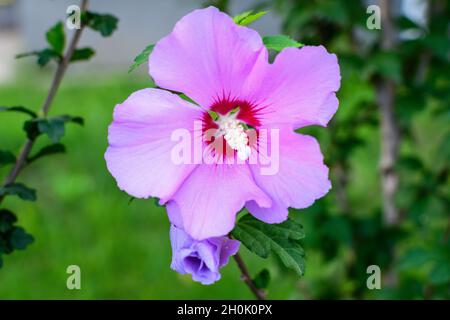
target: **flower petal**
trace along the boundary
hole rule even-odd
[[[212,237],[222,236],[227,234],[233,229],[237,212],[242,208],[247,201],[254,200],[260,207],[268,207],[272,204],[270,200],[253,181],[248,165],[210,165],[204,164],[197,167],[173,196],[167,207],[172,223],[183,224],[183,229],[194,239],[201,240]]]
[[[230,17],[212,6],[205,9],[196,10],[183,17],[175,26],[171,34],[160,40],[155,46],[149,58],[149,72],[159,87],[182,92],[204,107],[210,107],[216,99],[223,97],[237,97],[246,78],[258,60],[267,61],[267,51],[262,42],[261,38],[257,32],[246,27],[236,25]]]
[[[305,46],[300,49],[294,48],[287,48],[278,54],[274,62],[265,66],[261,64],[253,72],[243,91],[243,98],[255,102],[260,110],[258,116],[261,123],[265,125],[276,123],[291,123],[297,128],[309,125],[318,125],[325,126],[337,110],[338,102],[335,93],[340,87],[340,71],[336,55],[328,53],[323,46]]]
[[[263,208],[253,201],[246,204],[247,210],[257,218],[268,223],[279,223],[287,219],[288,213],[288,207],[301,208],[305,208],[309,206],[317,199],[325,195],[332,186],[328,178],[328,168],[324,165],[322,156],[319,145],[314,137],[298,134],[284,130],[280,130],[280,135],[279,152],[270,155],[272,163],[278,162],[278,170],[269,175],[264,172],[261,164],[250,165],[253,176],[258,186],[267,194],[272,198],[272,206],[269,208]],[[269,141],[269,149],[275,141]],[[263,160],[268,163],[267,159]]]
[[[114,119],[109,128],[108,140],[109,144],[105,157],[108,169],[117,181],[119,188],[138,198],[159,197],[163,203],[175,192],[182,183],[187,175],[194,169],[196,165],[176,164],[171,158],[171,150],[178,142],[172,141],[171,136],[176,129],[185,129],[192,132],[195,120],[201,117],[201,109],[171,93],[156,89],[144,89],[134,93],[124,102],[116,106],[114,113]]]

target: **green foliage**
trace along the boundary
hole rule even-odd
[[[151,54],[155,45],[154,44],[150,44],[137,56],[134,59],[134,63],[130,66],[128,71],[129,73],[131,72],[142,64],[147,62],[150,54]]]
[[[34,51],[26,53],[18,54],[16,56],[17,59],[32,56],[36,56],[37,58],[36,62],[40,67],[44,67],[46,65],[52,60],[54,60],[58,62],[61,60],[59,55],[54,51],[51,49],[47,48],[39,51]]]
[[[65,39],[64,24],[60,21],[48,30],[46,34],[46,39],[50,47],[44,49],[16,55],[17,59],[25,57],[33,56],[37,56],[37,64],[42,67],[46,65],[52,60],[59,62],[62,60],[63,53],[65,45],[66,37]]]
[[[89,11],[86,11],[82,17],[82,22],[87,26],[93,30],[99,32],[103,37],[107,37],[111,36],[113,32],[117,29],[118,22],[118,18],[112,15],[108,14],[101,14]]]
[[[267,269],[263,269],[257,274],[253,280],[254,283],[257,288],[261,289],[265,289],[269,286],[270,280],[270,273]]]
[[[65,131],[65,123],[72,122],[83,126],[83,119],[80,117],[76,117],[65,115],[48,118],[36,118],[25,122],[23,127],[27,135],[30,140],[34,140],[41,134],[46,134],[51,139],[53,143],[58,143],[63,136]]]
[[[37,114],[33,111],[27,108],[22,106],[18,106],[6,107],[0,106],[0,112],[5,111],[9,111],[25,113],[33,118],[37,117]]]
[[[304,238],[304,234],[303,227],[298,223],[291,219],[279,224],[268,224],[260,221],[248,214],[240,219],[232,232],[233,237],[239,240],[252,252],[263,258],[267,258],[271,252],[275,253],[280,259],[286,267],[291,268],[297,272],[300,276],[304,274],[305,270],[304,252],[299,242],[300,239]]]
[[[46,36],[47,41],[53,51],[60,56],[62,57],[65,46],[66,39],[65,35],[63,22],[60,21],[57,23],[51,28],[47,31]]]
[[[248,11],[246,11],[233,17],[234,22],[239,25],[244,26],[245,26],[259,19],[266,14],[267,14],[267,11],[255,12],[252,10]]]
[[[16,158],[14,154],[12,152],[8,151],[0,150],[0,167],[10,164],[15,162]]]
[[[0,209],[0,269],[3,265],[2,255],[11,253],[15,250],[23,250],[34,241],[34,238],[29,234],[21,227],[15,226],[16,221],[17,223],[17,218],[14,213],[6,209]]]
[[[292,39],[288,36],[284,35],[275,35],[273,36],[264,36],[263,38],[263,42],[267,49],[271,49],[277,51],[277,52],[281,51],[285,48],[291,47],[295,47],[297,48],[302,46],[304,45]]]
[[[88,60],[93,56],[95,55],[95,51],[91,48],[87,47],[85,48],[75,49],[71,57],[70,61],[72,62],[79,61]]]
[[[0,196],[12,195],[16,195],[17,196],[23,200],[34,201],[36,201],[36,191],[33,189],[29,188],[23,184],[21,183],[11,183],[1,187],[0,188]]]
[[[56,154],[61,153],[66,153],[66,149],[64,145],[60,143],[56,143],[49,145],[45,146],[39,150],[36,154],[32,156],[27,159],[27,163],[29,164],[44,156]]]

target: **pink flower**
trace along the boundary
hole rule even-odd
[[[226,237],[216,237],[198,241],[193,239],[181,229],[172,225],[170,231],[170,236],[172,248],[172,259],[171,268],[181,274],[188,273],[192,275],[193,280],[201,283],[207,285],[211,284],[219,280],[221,276],[219,270],[228,263],[229,257],[237,253],[240,245],[239,241],[230,239]]]
[[[225,235],[233,229],[236,215],[244,206],[257,218],[268,223],[280,223],[288,217],[288,207],[305,208],[327,193],[331,186],[318,142],[312,137],[295,133],[295,129],[310,125],[326,126],[339,105],[335,94],[340,84],[340,73],[336,56],[327,52],[323,46],[305,46],[301,48],[287,48],[280,52],[272,64],[268,62],[268,53],[258,33],[246,27],[236,25],[230,17],[212,7],[191,12],[179,21],[172,32],[157,43],[149,59],[150,74],[160,88],[184,93],[200,106],[191,103],[170,92],[158,89],[146,89],[135,92],[114,110],[114,119],[109,128],[109,146],[105,155],[108,168],[117,181],[119,188],[138,198],[159,197],[162,204],[166,204],[171,223],[183,228],[192,238],[199,240]],[[202,125],[201,136],[212,130],[215,140],[210,142],[203,136],[201,141],[216,159],[213,164],[201,163],[180,164],[174,162],[172,152],[177,145],[172,136],[173,132],[180,129],[195,133],[195,123],[200,121]],[[269,159],[267,151],[276,145],[274,158],[279,162],[275,172],[264,174],[264,161]],[[212,145],[225,145],[223,154],[210,150]],[[250,161],[252,156],[260,156],[257,163]],[[250,138],[252,131],[256,136],[256,142]],[[214,118],[208,111],[214,111],[218,118]],[[264,130],[277,133],[264,135]],[[222,164],[217,159],[226,159]]]

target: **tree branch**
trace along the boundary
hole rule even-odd
[[[257,288],[252,279],[244,262],[239,254],[240,253],[237,253],[233,256],[241,272],[241,277],[242,279],[247,285],[258,300],[265,300],[266,296],[265,292],[261,289]]]
[[[391,79],[383,77],[377,87],[377,93],[380,110],[381,132],[381,153],[380,166],[382,183],[383,203],[383,212],[384,222],[388,225],[393,225],[399,222],[399,214],[398,209],[395,203],[395,196],[398,186],[398,175],[395,169],[395,165],[398,156],[399,142],[399,132],[394,113],[396,88],[395,82]],[[381,43],[383,50],[392,50],[395,46],[397,34],[396,32],[391,9],[392,1],[386,0],[380,0],[382,22]]]
[[[81,24],[80,29],[77,29],[74,34],[63,58],[59,63],[47,96],[39,112],[46,118],[50,107],[63,78],[73,54],[76,48],[84,28],[84,24]],[[24,166],[34,144],[34,140],[27,139],[23,146],[17,159],[14,165],[4,181],[4,186],[14,182]],[[87,10],[88,0],[82,0],[80,10],[81,8],[81,13]],[[0,196],[0,204],[3,200],[5,196]]]

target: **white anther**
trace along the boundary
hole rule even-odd
[[[232,149],[237,151],[237,155],[241,160],[245,160],[249,158],[252,149],[248,145],[248,137],[242,125],[236,118],[235,115],[228,115],[219,118],[217,122],[219,126],[218,134],[223,135],[225,140]]]

